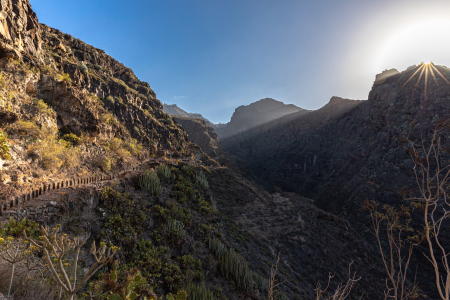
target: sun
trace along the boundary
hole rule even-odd
[[[401,86],[399,90],[403,89],[407,85],[415,82],[413,93],[412,94],[413,96],[423,76],[424,78],[424,92],[425,102],[427,99],[427,94],[428,80],[429,76],[432,76],[435,83],[438,88],[440,86],[436,77],[439,76],[448,84],[450,85],[449,80],[440,72],[438,68],[443,68],[441,67],[436,67],[432,61],[426,63],[424,62],[406,72],[411,73],[411,75],[407,81]],[[417,81],[415,81],[416,75],[418,75]]]
[[[448,55],[450,51],[450,39],[446,38],[450,29],[450,19],[445,19],[411,20],[386,35],[386,39],[380,49],[377,66],[378,70],[390,69],[394,67],[399,70],[404,70],[412,65],[422,61],[424,65],[431,66],[434,61],[446,65],[450,65],[450,59]]]

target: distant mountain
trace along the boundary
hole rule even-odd
[[[177,116],[184,117],[199,119],[203,120],[210,126],[214,128],[218,127],[217,126],[217,125],[205,118],[200,114],[198,113],[189,113],[185,111],[179,107],[175,104],[172,104],[172,105],[164,103],[163,108],[164,112],[173,116]]]
[[[275,100],[271,98],[265,98],[246,106],[238,106],[232,116],[230,122],[218,130],[219,137],[222,139],[227,138],[246,131],[274,120],[293,113],[305,114],[309,112],[292,104],[284,104],[283,102]]]

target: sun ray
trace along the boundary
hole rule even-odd
[[[414,88],[413,94],[413,96],[415,92],[420,81],[420,79],[421,79],[426,68],[425,65],[424,65],[417,81]]]
[[[439,84],[437,80],[432,67],[434,65],[431,65],[431,67],[429,69],[432,76],[435,82],[437,87],[439,87]]]
[[[448,83],[450,86],[450,83],[441,73],[434,65],[432,65],[433,69]]]
[[[424,68],[424,64],[421,64],[419,69],[417,69],[417,71],[412,75],[411,76],[402,86],[399,90],[399,91],[413,78],[420,70]]]
[[[413,68],[410,69],[405,72],[407,73],[412,72],[414,70],[422,66],[424,64],[422,63],[418,65]]]

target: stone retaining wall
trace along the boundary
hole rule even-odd
[[[41,187],[31,190],[27,193],[20,196],[13,197],[9,199],[4,200],[0,200],[0,216],[3,216],[6,210],[16,207],[23,204],[44,194],[53,190],[57,190],[61,188],[65,188],[67,187],[93,183],[96,182],[116,179],[116,176],[112,175],[95,176],[82,178],[73,179],[69,179],[63,180],[59,182],[47,183],[43,184]]]

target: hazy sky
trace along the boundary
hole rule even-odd
[[[213,122],[228,122],[235,108],[268,97],[309,109],[317,109],[327,103],[332,96],[366,100],[376,74],[386,69],[396,68],[400,71],[411,65],[432,60],[437,64],[450,66],[450,1],[380,0],[371,1],[359,0],[183,0],[30,0],[33,8],[41,22],[67,33],[101,49],[134,70],[138,78],[149,83],[161,101],[171,104],[175,103],[186,111],[201,113]]]

